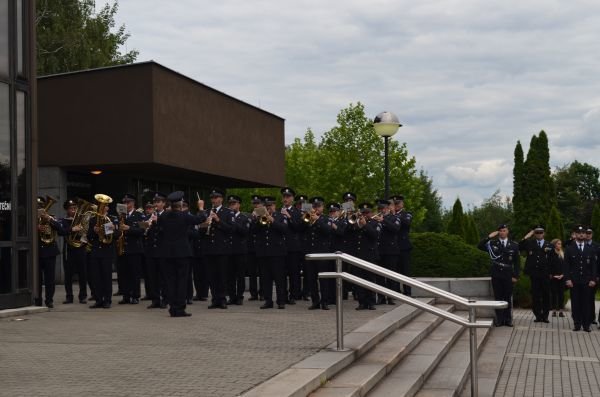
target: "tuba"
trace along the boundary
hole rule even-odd
[[[56,231],[51,227],[50,223],[49,218],[51,218],[48,212],[51,207],[55,204],[57,200],[53,197],[48,195],[46,197],[46,202],[44,208],[38,210],[40,214],[38,218],[38,225],[40,226],[39,237],[42,242],[47,245],[52,244],[56,239]]]
[[[78,225],[82,227],[82,230],[75,232],[71,232],[67,237],[67,243],[71,246],[77,248],[81,247],[86,243],[87,239],[87,232],[88,228],[89,220],[94,211],[92,209],[92,204],[87,201],[82,199],[78,199],[77,204],[77,210],[73,218],[71,225],[72,227]]]
[[[104,208],[113,201],[111,197],[107,195],[103,194],[96,194],[94,197],[99,204],[98,205],[96,216],[96,226],[98,226],[99,230],[98,234],[100,242],[104,244],[111,244],[113,239],[113,235],[111,234],[108,235],[106,234],[102,225],[106,223],[112,223],[109,217],[103,214]]]

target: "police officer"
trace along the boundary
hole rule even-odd
[[[87,303],[87,279],[86,244],[83,242],[72,242],[66,237],[63,242],[63,269],[64,267],[66,299],[62,304],[72,304],[74,299],[73,290],[73,276],[76,272],[78,275],[79,291],[78,295],[79,303],[83,304]],[[64,202],[63,207],[66,212],[66,217],[60,220],[62,227],[67,235],[73,232],[77,232],[82,230],[82,225],[73,225],[73,220],[78,210],[77,201],[70,199]]]
[[[356,207],[357,196],[351,192],[345,192],[341,198],[343,203],[342,208],[346,213],[345,219],[347,220],[347,226],[343,238],[344,239],[341,251],[351,255],[356,256],[356,247],[358,226],[355,221],[358,211]],[[343,280],[343,298],[348,299],[348,293],[352,291],[354,300],[358,300],[358,295],[356,291],[356,286]],[[343,265],[343,271],[348,273],[350,268],[348,264],[344,262]]]
[[[399,217],[395,215],[395,209],[394,204],[390,204],[390,200],[380,199],[377,202],[378,209],[380,212],[380,216],[376,218],[381,224],[381,231],[379,245],[380,262],[381,266],[394,272],[399,273],[399,259],[400,251],[398,243],[398,237],[401,227],[401,222]],[[378,276],[377,278],[378,284],[397,292],[400,292],[400,285],[397,281]],[[391,305],[395,304],[394,299],[380,295],[377,304],[385,304],[386,302]]]
[[[140,212],[136,211],[135,202],[135,197],[131,194],[127,193],[122,198],[122,202],[127,206],[126,213],[119,215],[124,218],[120,228],[123,235],[123,251],[122,255],[118,257],[122,275],[122,289],[123,297],[119,304],[138,304],[140,296],[140,281],[142,270],[142,264],[144,251],[143,244],[143,237],[144,229],[139,225],[143,220],[143,216]]]
[[[260,266],[261,272],[260,276],[265,303],[259,308],[264,309],[273,308],[273,301],[272,296],[273,286],[273,282],[275,282],[278,309],[285,309],[285,303],[287,298],[285,284],[285,263],[286,251],[285,236],[287,232],[287,219],[280,212],[276,211],[276,201],[274,197],[270,196],[263,197],[267,213],[264,217],[258,217],[255,221],[257,230],[256,233],[256,256]]]
[[[145,247],[145,229],[143,235],[141,239],[143,248],[142,269],[142,277],[144,281],[144,287],[145,295],[139,300],[144,301],[151,300],[148,294],[150,289],[148,282],[148,267],[146,262]],[[142,214],[142,218],[143,222],[147,222],[151,218],[154,211],[154,206],[153,202],[149,201],[144,205],[144,213]]]
[[[203,246],[210,286],[212,299],[209,309],[227,309],[225,294],[226,294],[227,272],[229,257],[231,255],[232,243],[231,237],[234,229],[234,213],[223,205],[224,195],[224,191],[215,188],[211,191],[210,196],[212,207],[208,215],[209,219],[207,224],[205,245]]]
[[[203,248],[205,244],[206,234],[206,228],[202,228],[198,225],[195,225],[190,228],[189,234],[190,244],[192,248],[192,254],[191,263],[193,287],[195,290],[195,295],[192,297],[193,301],[207,301],[209,288],[208,275],[204,259]]]
[[[45,289],[45,294],[44,303],[49,309],[54,307],[53,301],[55,290],[55,279],[56,257],[60,254],[56,240],[56,235],[65,235],[66,232],[61,223],[57,221],[54,217],[42,210],[46,205],[46,198],[39,196],[36,201],[40,210],[39,218],[44,221],[44,225],[38,224],[38,253],[39,259],[40,281],[39,290],[41,291],[42,279]],[[54,237],[42,240],[43,231],[49,232],[46,235],[50,236],[50,229],[54,231]],[[36,298],[37,302],[41,305],[41,298]]]
[[[413,214],[405,209],[405,199],[403,195],[394,195],[391,199],[393,200],[395,208],[395,214],[400,221],[400,230],[398,233],[399,263],[399,272],[404,275],[410,276],[410,263],[411,251],[413,247],[409,237]],[[403,284],[403,294],[411,297],[411,288],[409,285]]]
[[[96,294],[96,303],[89,308],[110,308],[112,303],[112,268],[116,255],[115,243],[120,233],[118,230],[118,222],[116,218],[108,217],[108,205],[99,208],[100,213],[98,217],[94,216],[90,219],[87,237],[89,243],[91,246],[90,259]],[[97,224],[99,218],[101,223]]]
[[[309,288],[309,284],[307,280],[306,273],[304,253],[303,251],[300,261],[301,290],[301,299],[308,302],[310,294]],[[308,201],[308,197],[303,194],[296,194],[294,198],[294,206],[300,213],[302,217],[304,211],[303,207]],[[304,249],[304,233],[306,232],[306,228],[300,232],[299,238],[302,243],[302,249]]]
[[[533,313],[535,317],[534,322],[540,322],[549,323],[550,297],[550,269],[549,258],[550,252],[554,249],[552,245],[544,239],[544,225],[538,224],[530,231],[525,236],[519,244],[519,249],[526,252],[526,261],[524,271],[531,279],[531,289],[533,304]],[[530,237],[535,236],[535,238]]]
[[[232,235],[232,243],[231,254],[229,258],[229,271],[227,276],[228,286],[227,284],[229,300],[228,304],[243,305],[245,286],[245,274],[247,267],[248,245],[248,238],[250,231],[250,219],[244,214],[240,212],[240,206],[242,201],[241,197],[234,195],[228,195],[228,201],[229,209],[234,213],[234,221]]]
[[[597,242],[593,241],[593,230],[590,226],[585,227],[586,231],[585,236],[586,244],[592,247],[598,256],[600,253],[600,246]],[[595,301],[595,297],[597,286],[594,288],[590,297],[590,307],[592,322],[592,324],[597,324],[596,317]]]
[[[356,251],[356,257],[372,263],[377,263],[379,259],[378,244],[381,228],[380,223],[373,219],[372,207],[370,203],[364,202],[359,205],[360,216],[356,223],[357,230]],[[356,289],[358,296],[359,305],[355,310],[375,310],[375,295],[372,291],[357,286]],[[371,272],[357,267],[353,267],[353,273],[362,278],[368,281],[375,282],[375,275]]]
[[[328,217],[323,214],[324,204],[324,199],[321,197],[314,197],[309,200],[313,208],[308,219],[307,225],[308,227],[305,235],[304,250],[307,254],[316,253],[327,253],[331,251],[332,222]],[[323,310],[329,310],[328,306],[331,293],[329,289],[331,283],[326,282],[327,280],[318,278],[318,273],[333,270],[332,265],[330,261],[322,261],[310,260],[305,262],[305,266],[307,278],[312,304],[308,310],[313,310],[321,308]]]
[[[289,290],[288,303],[294,305],[296,300],[301,298],[301,265],[304,255],[302,244],[302,237],[305,227],[302,217],[302,212],[294,206],[294,199],[295,193],[293,189],[289,187],[285,187],[280,190],[282,197],[282,204],[281,213],[287,220],[288,226],[286,238],[287,255],[286,256],[286,274],[289,279]]]
[[[160,231],[157,224],[158,220],[165,212],[166,200],[166,194],[159,192],[155,192],[153,198],[154,212],[146,222],[147,228],[144,233],[144,250],[148,279],[146,283],[148,289],[146,293],[152,302],[147,309],[160,308],[166,308],[166,297],[167,295],[165,279],[161,273],[161,261],[159,247]]]
[[[490,233],[487,238],[480,241],[478,245],[478,249],[488,252],[491,260],[491,278],[495,301],[496,300],[509,302],[507,309],[496,309],[495,327],[504,326],[513,327],[512,312],[512,301],[513,285],[517,282],[520,271],[519,245],[508,238],[509,230],[507,224],[500,224],[496,231]]]
[[[573,243],[568,246],[565,253],[565,273],[566,287],[571,289],[571,300],[572,314],[574,325],[574,331],[579,331],[583,327],[584,331],[589,332],[592,319],[590,307],[590,295],[596,285],[598,258],[597,253],[590,245],[586,244],[585,229],[582,225],[577,225],[574,230],[576,234]]]
[[[247,240],[248,245],[247,266],[247,270],[246,272],[249,278],[249,283],[250,301],[262,300],[262,292],[258,280],[260,271],[258,262],[256,256],[256,250],[257,220],[253,212],[250,216],[250,225],[249,236]],[[253,210],[259,206],[263,205],[262,198],[260,195],[253,194],[251,198],[251,202]]]
[[[161,261],[161,268],[166,280],[170,317],[188,317],[192,314],[185,312],[186,304],[189,259],[192,253],[188,238],[189,227],[204,222],[208,216],[203,212],[204,204],[203,200],[198,200],[199,215],[194,215],[183,211],[184,192],[180,191],[174,191],[167,198],[171,205],[171,209],[158,218],[157,225],[161,235],[159,248]]]

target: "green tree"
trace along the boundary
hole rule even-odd
[[[489,198],[485,199],[479,208],[476,205],[470,213],[473,218],[478,231],[487,234],[497,229],[500,224],[507,224],[512,233],[514,233],[513,222],[513,205],[511,202],[509,197],[502,197],[499,190],[496,190]]]
[[[424,188],[423,201],[423,205],[426,211],[425,213],[425,217],[422,223],[413,229],[416,232],[441,232],[444,230],[444,226],[442,216],[442,199],[439,195],[437,190],[433,188],[433,180],[427,176],[425,172],[422,169],[419,176]]]
[[[550,241],[557,238],[563,241],[565,237],[564,226],[557,208],[554,205],[551,210],[546,224],[545,239]]]
[[[473,217],[471,214],[465,215],[465,242],[472,245],[477,245],[480,239],[478,230]]]
[[[138,54],[138,50],[133,50],[122,52],[121,49],[127,42],[129,35],[125,30],[125,24],[115,29],[115,17],[119,4],[115,1],[111,6],[108,2],[96,13],[94,0],[38,0],[36,24],[37,34],[37,63],[38,75],[45,75],[108,66],[131,63],[135,61]]]
[[[557,168],[552,176],[556,187],[557,203],[557,207],[561,214],[566,225],[571,226],[578,223],[586,223],[590,222],[596,201],[600,196],[600,169],[587,163],[582,163],[575,161],[565,166]]]
[[[594,232],[598,235],[600,234],[600,203],[596,203],[594,206],[590,224]]]
[[[465,222],[462,204],[459,198],[457,198],[453,206],[452,213],[450,220],[447,227],[447,233],[459,236],[465,240]]]
[[[520,141],[517,142],[514,152],[513,185],[513,200],[512,200],[514,212],[514,221],[511,230],[518,235],[522,235],[528,227],[524,222],[525,221],[523,216],[524,212],[525,193],[524,184],[524,153]]]

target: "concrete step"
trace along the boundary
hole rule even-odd
[[[460,337],[452,346],[434,370],[426,380],[424,384],[414,397],[454,397],[462,391],[464,385],[470,376],[470,362],[469,331],[465,328]],[[481,353],[481,348],[486,340],[490,330],[488,327],[481,329],[477,329],[477,338],[478,352]]]
[[[404,326],[423,312],[407,304],[402,304],[395,309],[369,322],[344,336],[344,346],[351,350],[342,352],[334,351],[337,342],[331,343],[327,348],[301,361],[270,379],[242,394],[245,397],[305,397],[324,384],[335,375],[348,366],[399,328]],[[434,298],[419,298],[420,301],[433,304],[435,300]],[[332,316],[336,312],[332,310]]]
[[[368,394],[369,397],[397,397],[402,396],[411,397],[415,395],[423,385],[431,373],[443,359],[446,354],[465,329],[461,326],[449,321],[445,320],[434,330],[414,349],[372,390]],[[456,312],[455,314],[468,318],[467,312]]]
[[[346,397],[363,396],[370,390],[406,356],[444,320],[440,317],[427,313],[422,313],[412,321],[394,332],[351,365],[337,375],[330,381],[309,396],[313,397]],[[454,305],[435,305],[443,310],[454,311]]]

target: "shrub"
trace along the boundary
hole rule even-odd
[[[513,307],[532,308],[531,288],[531,284],[530,277],[521,273],[519,279],[515,285],[513,291]]]

